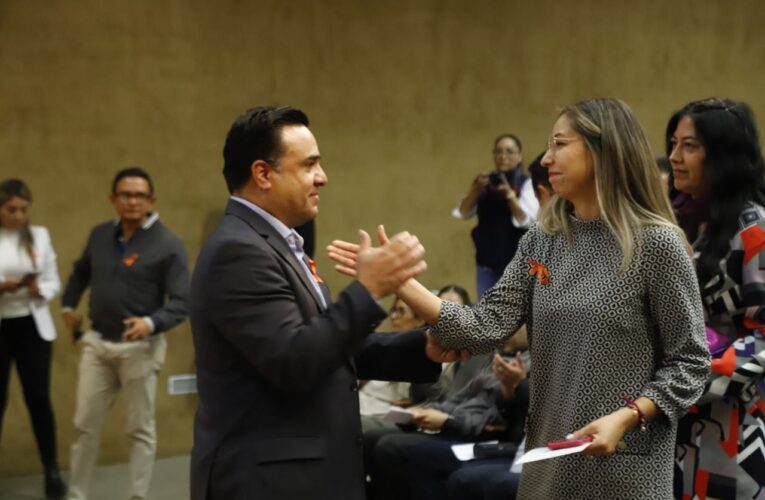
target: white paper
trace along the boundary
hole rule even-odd
[[[408,423],[412,420],[413,416],[413,412],[402,408],[392,407],[384,417],[384,420],[394,423],[401,424]]]
[[[474,447],[475,443],[466,443],[462,444],[454,444],[451,448],[456,458],[461,461],[467,461],[475,459],[474,452]],[[498,443],[498,440],[485,442],[494,444]]]
[[[519,446],[514,458],[514,462],[510,468],[510,472],[521,474],[522,470],[522,464],[518,463],[518,460],[523,456],[525,449],[525,436]]]
[[[575,447],[552,450],[547,447],[536,448],[529,451],[516,461],[514,465],[532,462],[554,458],[571,454],[579,453],[584,450],[593,443],[589,442]]]

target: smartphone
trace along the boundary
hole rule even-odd
[[[24,275],[21,279],[21,283],[27,284],[33,282],[37,277],[39,273],[35,272],[31,273],[28,273]]]
[[[587,443],[591,443],[593,440],[592,436],[586,436],[578,439],[558,441],[551,442],[547,444],[547,447],[552,450],[555,450],[579,446]]]

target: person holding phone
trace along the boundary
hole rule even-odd
[[[46,495],[51,499],[63,496],[67,489],[59,473],[56,455],[55,420],[50,399],[50,371],[53,341],[57,333],[47,304],[59,291],[61,286],[56,264],[56,258],[47,228],[29,225],[28,209],[32,201],[31,191],[22,180],[10,179],[0,182],[0,424],[6,406],[11,364],[15,362],[44,470]]]
[[[467,193],[452,212],[453,217],[465,220],[477,216],[478,222],[471,234],[476,250],[476,279],[477,293],[479,297],[495,284],[516,252],[519,241],[537,215],[539,205],[534,193],[533,185],[524,174],[522,159],[522,145],[520,140],[515,134],[503,133],[494,140],[493,156],[495,169],[491,172],[481,172],[473,181]]]

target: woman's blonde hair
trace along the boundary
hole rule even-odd
[[[661,225],[673,227],[680,233],[668,196],[661,183],[659,170],[646,137],[631,109],[623,101],[612,99],[593,99],[579,102],[564,108],[559,115],[567,118],[571,127],[581,136],[592,158],[598,204],[601,218],[617,240],[623,252],[621,270],[625,271],[634,255],[635,234],[647,225]],[[567,238],[571,237],[569,219],[572,208],[571,203],[555,195],[542,212],[539,221],[542,230],[552,234],[563,233]]]

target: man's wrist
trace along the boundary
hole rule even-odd
[[[149,335],[153,334],[155,331],[155,325],[153,320],[148,316],[144,316],[142,319],[146,322],[149,328]]]

